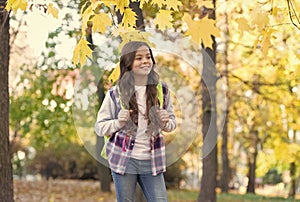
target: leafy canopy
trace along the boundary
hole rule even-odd
[[[87,58],[92,58],[92,53],[85,38],[86,36],[86,30],[91,23],[92,27],[92,31],[103,34],[109,32],[115,35],[119,33],[122,38],[125,32],[132,32],[137,28],[136,25],[137,16],[130,6],[130,0],[88,0],[82,7],[80,13],[82,22],[81,31],[81,35],[74,50],[73,63],[76,65],[85,65],[87,61]],[[176,23],[174,17],[179,12],[183,12],[183,3],[179,0],[139,0],[141,1],[134,0],[131,2],[138,2],[141,9],[146,5],[153,7],[157,7],[157,12],[153,20],[154,25],[156,26],[158,30],[165,31],[168,29],[173,29]],[[185,13],[184,23],[186,23],[188,27],[185,34],[192,37],[192,40],[196,41],[199,45],[203,43],[205,47],[211,47],[212,43],[211,36],[218,36],[218,30],[215,26],[215,21],[205,18],[201,20],[194,20],[186,11]],[[6,7],[7,11],[12,10],[16,13],[18,9],[25,11],[28,6],[28,0],[8,0]],[[58,19],[59,10],[51,3],[45,6],[47,13]],[[117,12],[119,12],[122,17],[122,21],[118,24],[116,21]],[[208,1],[201,1],[197,0],[197,5],[206,5]]]

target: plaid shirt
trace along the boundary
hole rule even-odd
[[[110,169],[115,172],[121,174],[125,174],[126,167],[127,163],[131,156],[132,151],[135,143],[135,136],[127,136],[125,130],[121,129],[111,134],[108,143],[107,141],[106,149],[107,159],[110,165]],[[154,176],[166,171],[165,146],[165,145],[162,133],[161,133],[156,137],[151,137],[150,141],[151,147],[151,155],[152,175]],[[114,86],[108,92],[111,98],[116,105],[115,116],[116,117],[121,109],[119,96],[118,91],[116,86]],[[170,99],[169,97],[168,89],[165,83],[162,83],[163,89],[163,107],[165,110]]]

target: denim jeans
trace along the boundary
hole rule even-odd
[[[144,160],[130,159],[126,169],[125,175],[121,175],[112,171],[112,175],[116,191],[117,199],[118,202],[134,202],[135,200],[136,185],[138,182],[148,202],[166,202],[168,201],[167,197],[167,193],[164,178],[162,173],[156,176],[152,176],[151,171],[151,164],[150,160]]]

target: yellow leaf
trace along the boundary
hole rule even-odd
[[[201,37],[199,36],[199,32],[200,30],[197,24],[199,24],[195,21],[193,21],[190,15],[186,13],[185,12],[183,18],[183,22],[185,22],[187,24],[188,28],[187,32],[184,34],[191,36],[192,40],[195,42],[197,43],[195,44],[200,44],[201,42]]]
[[[109,14],[105,13],[99,13],[101,14],[96,14],[92,19],[93,27],[93,31],[96,32],[103,33],[105,32],[107,28],[105,27],[110,26],[112,25],[112,21],[110,17],[109,18]]]
[[[259,35],[255,41],[253,46],[253,50],[255,50],[259,44],[261,46],[259,46],[262,50],[263,55],[266,57],[270,46],[271,46],[271,40],[270,40],[272,36],[272,34],[275,30],[270,28],[269,29],[263,30],[260,35]]]
[[[155,25],[157,25],[159,29],[161,29],[163,31],[168,28],[170,28],[174,25],[172,23],[173,19],[171,13],[173,12],[169,10],[160,10],[158,14],[157,15],[156,19],[154,21]]]
[[[85,10],[81,10],[82,24],[82,35],[85,36],[86,34],[86,29],[88,25],[88,23],[90,20],[91,16],[95,15],[94,14],[94,12],[91,5],[89,5]]]
[[[274,143],[275,147],[274,152],[274,156],[275,154],[276,159],[287,161],[289,161],[288,158],[290,158],[290,155],[286,155],[286,153],[282,151],[288,151],[289,145],[286,143],[282,142],[279,140],[275,140]]]
[[[124,15],[122,21],[122,25],[125,29],[131,27],[133,27],[136,23],[136,18],[137,20],[136,13],[129,8],[128,8],[124,10]]]
[[[269,15],[268,13],[263,11],[259,9],[254,9],[254,10],[252,14],[252,19],[253,19],[252,21],[253,25],[257,27],[260,31],[261,30],[265,27],[265,25],[269,23]]]
[[[259,40],[260,36],[254,41],[253,50],[254,52],[255,50],[256,49],[259,42]]]
[[[53,7],[53,5],[51,2],[48,6],[48,8],[47,13],[52,15],[54,18],[58,18],[58,9]]]
[[[105,6],[110,7],[116,4],[112,2],[114,2],[115,1],[107,0],[101,0],[101,4],[102,2]]]
[[[220,31],[215,26],[215,20],[210,19],[209,20],[207,16],[203,18],[200,20],[193,20],[189,14],[185,13],[183,17],[183,22],[187,23],[188,29],[185,34],[189,36],[191,36],[192,40],[198,44],[201,44],[201,41],[204,45],[204,47],[208,47],[212,49],[213,40],[212,39],[212,35],[216,37],[220,35]]]
[[[297,154],[297,152],[298,154],[300,150],[300,146],[296,143],[291,143],[290,145],[289,143],[288,153],[289,155],[295,158]]]
[[[80,12],[81,16],[85,11],[86,13],[87,8],[91,7],[91,5],[89,5],[89,1],[86,1],[81,7]]]
[[[144,6],[142,5],[149,2],[151,0],[140,0],[140,7]]]
[[[163,5],[167,5],[166,4],[165,0],[152,0],[152,2],[151,0],[152,4],[156,4],[159,6],[157,7],[162,7]]]
[[[94,11],[99,5],[100,7],[103,2],[101,1],[95,0],[90,0],[91,2],[91,6]]]
[[[240,31],[242,36],[244,35],[242,34],[246,31],[250,31],[251,29],[249,25],[247,20],[244,18],[239,18],[235,21],[238,23],[238,30]]]
[[[153,36],[150,33],[137,30],[133,30],[133,31],[124,32],[120,33],[121,39],[122,37],[122,42],[119,47],[119,51],[121,51],[121,50],[125,44],[131,41],[143,41],[147,43],[151,47],[155,47],[155,44],[150,42],[149,39],[150,36]]]
[[[279,8],[277,6],[273,6],[271,11],[272,13],[272,15],[277,16],[278,14]]]
[[[122,14],[128,9],[125,9],[129,7],[129,5],[130,1],[128,0],[114,0],[113,3],[116,7],[116,10],[120,10],[121,15]]]
[[[19,8],[20,9],[24,11],[26,10],[28,4],[27,0],[8,0],[5,8],[8,12],[12,9],[14,12],[15,14]]]
[[[174,11],[178,11],[179,10],[178,7],[181,6],[182,6],[182,2],[177,0],[165,0],[166,3],[165,3],[169,9],[173,9]]]
[[[119,63],[118,63],[110,75],[109,74],[108,81],[113,83],[118,80],[120,74],[120,70]]]
[[[73,58],[72,60],[74,64],[78,64],[78,63],[85,66],[87,57],[92,57],[92,51],[89,47],[88,45],[89,43],[83,38],[81,38],[77,44],[74,50],[73,54]]]
[[[92,5],[89,5],[86,9],[81,11],[81,17],[84,18],[88,18],[92,15],[94,14],[93,8]]]
[[[263,55],[266,57],[270,46],[271,44],[271,40],[270,42],[271,36],[274,31],[273,29],[266,29],[268,30],[264,30],[266,31],[264,32],[261,44],[262,48]]]

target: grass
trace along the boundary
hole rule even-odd
[[[253,201],[262,202],[297,202],[295,201],[300,202],[300,200],[292,199],[288,199],[281,197],[271,197],[263,196],[252,194],[246,194],[242,195],[238,194],[219,194],[218,197],[218,201],[223,202],[255,202]]]
[[[196,191],[185,190],[169,189],[168,192],[168,197],[169,201],[174,202],[195,202],[198,196],[198,192]]]
[[[274,202],[300,202],[300,200],[298,199],[289,199],[281,197],[270,197],[252,194],[242,194],[244,195],[238,194],[227,193],[225,194],[222,193],[217,195],[217,201],[220,202]],[[176,202],[195,202],[197,199],[198,195],[198,191],[180,190],[168,190],[168,193],[169,201]]]

